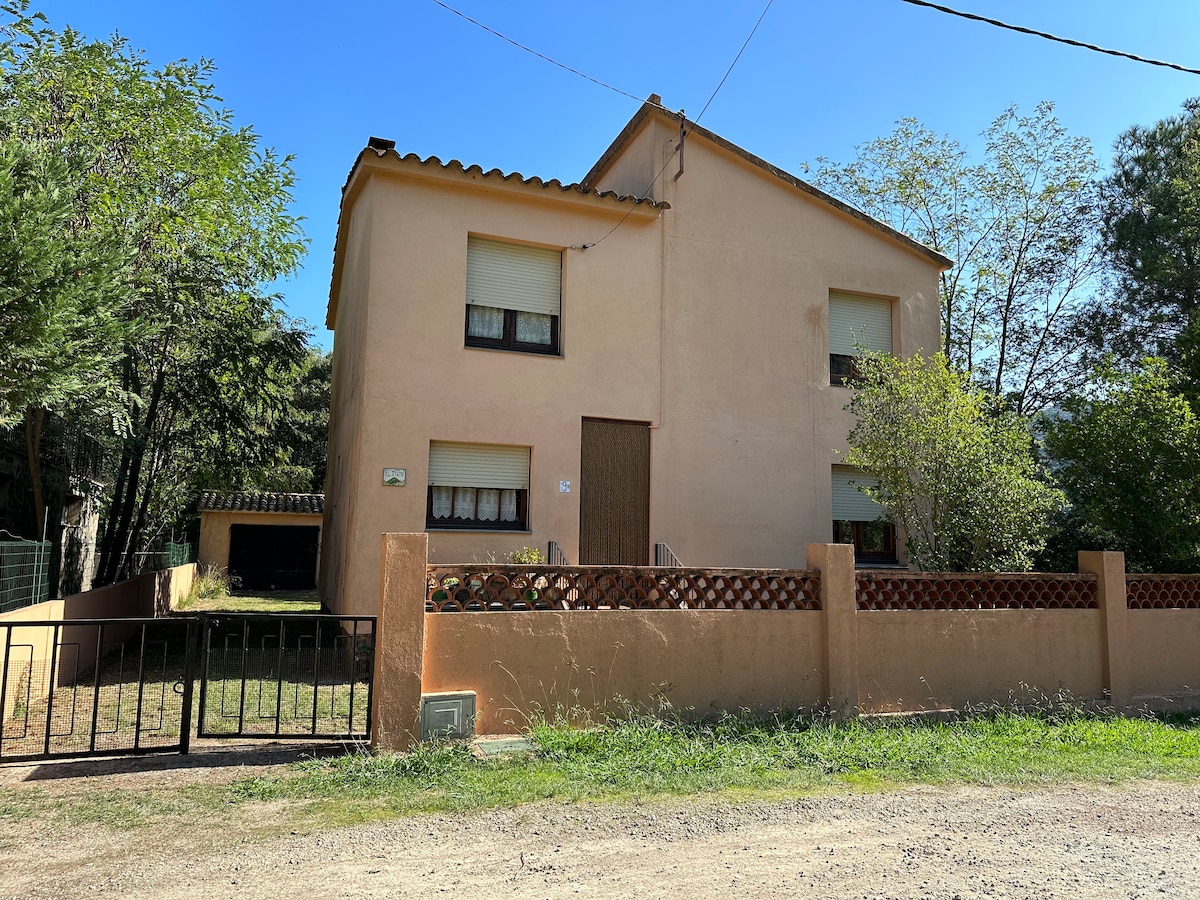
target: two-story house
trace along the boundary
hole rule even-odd
[[[431,561],[503,561],[511,550],[556,542],[574,564],[646,565],[654,542],[666,542],[687,566],[802,567],[806,542],[853,540],[863,559],[895,558],[895,539],[839,462],[851,421],[845,410],[852,356],[862,344],[908,355],[938,348],[938,275],[951,261],[709,131],[664,111],[652,96],[579,184],[569,185],[395,152],[392,142],[374,139],[353,165],[343,193],[327,322],[335,331],[333,393],[320,591],[333,611],[363,614],[376,610],[381,532],[429,532]]]

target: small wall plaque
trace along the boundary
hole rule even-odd
[[[568,480],[562,480],[559,485],[559,489],[561,493],[571,493],[571,482]]]
[[[406,483],[406,469],[402,468],[383,468],[383,484],[387,486],[404,486]]]

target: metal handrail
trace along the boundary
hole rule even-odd
[[[565,553],[559,544],[555,540],[550,540],[548,544],[547,563],[554,566],[568,566],[570,563]]]
[[[659,542],[654,544],[654,565],[657,567],[682,567],[683,565],[681,561],[666,543]]]

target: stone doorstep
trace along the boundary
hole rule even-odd
[[[491,735],[478,737],[471,742],[471,754],[478,759],[483,759],[511,753],[518,753],[531,752],[535,750],[534,744],[529,737],[517,734],[509,735]]]

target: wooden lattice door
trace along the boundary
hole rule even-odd
[[[649,566],[650,539],[649,528],[650,428],[644,423],[591,419],[583,419],[581,434],[580,530],[579,562],[586,565]]]

